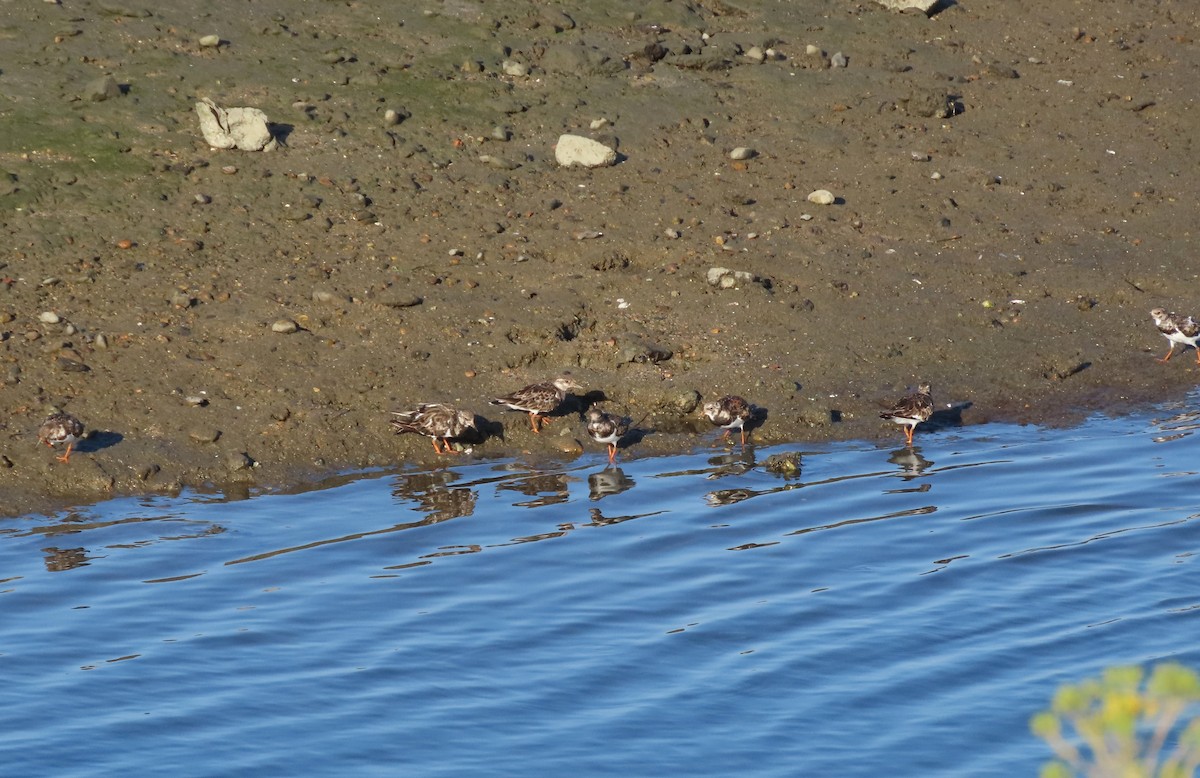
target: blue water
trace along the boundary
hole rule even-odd
[[[15,776],[189,775],[634,776],[1033,776],[1050,753],[1026,726],[1062,682],[1079,680],[1110,665],[1172,659],[1200,667],[1200,608],[1196,414],[1168,407],[1152,414],[1096,419],[1067,430],[994,424],[921,433],[914,451],[862,442],[738,451],[715,446],[687,455],[651,459],[623,451],[619,470],[606,469],[601,450],[545,471],[507,461],[454,460],[433,472],[372,473],[312,492],[229,501],[195,495],[174,499],[123,499],[48,516],[0,521],[0,773]],[[799,477],[783,478],[762,467],[767,455],[803,450]]]

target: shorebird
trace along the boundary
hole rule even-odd
[[[551,381],[532,384],[513,392],[489,401],[493,405],[505,406],[511,409],[528,413],[532,429],[536,433],[540,432],[539,421],[547,424],[550,420],[544,416],[555,411],[565,399],[568,391],[575,390],[582,390],[582,386],[574,380],[569,372],[565,372]]]
[[[597,443],[605,444],[608,448],[608,458],[610,463],[614,463],[617,451],[617,444],[621,437],[628,431],[630,424],[629,418],[615,416],[599,408],[592,406],[585,414],[587,422],[587,431],[590,437]]]
[[[915,427],[930,418],[933,412],[933,404],[931,396],[931,386],[927,383],[922,383],[915,394],[908,395],[895,402],[889,410],[880,413],[880,418],[890,420],[905,427],[907,445],[912,446]]]
[[[431,437],[436,454],[459,453],[451,447],[450,439],[462,437],[469,430],[475,430],[475,415],[469,411],[460,410],[444,404],[436,403],[421,403],[416,409],[408,411],[393,411],[390,423],[398,434],[411,432]],[[439,445],[439,440],[444,444],[444,451]]]
[[[59,411],[51,414],[40,426],[38,432],[39,441],[52,448],[66,443],[66,449],[63,455],[56,457],[60,462],[68,463],[74,444],[83,437],[84,425],[75,417],[68,413]]]
[[[1165,363],[1172,357],[1176,345],[1188,345],[1197,350],[1197,363],[1200,364],[1200,348],[1197,344],[1200,339],[1200,325],[1190,316],[1180,318],[1174,312],[1169,313],[1161,308],[1154,308],[1150,313],[1158,330],[1167,338],[1170,344],[1170,349],[1166,355],[1157,361]]]
[[[742,445],[746,445],[746,432],[744,426],[747,421],[753,418],[755,411],[754,407],[743,398],[735,395],[728,395],[716,401],[706,402],[702,408],[703,415],[713,424],[725,430],[723,437],[728,438],[731,430],[736,429],[740,432]]]

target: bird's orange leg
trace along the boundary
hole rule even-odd
[[[614,464],[617,451],[617,447],[615,443],[608,444],[609,448],[609,462]]]
[[[440,455],[443,453],[439,445],[439,439],[435,437],[431,439],[436,454]]]
[[[913,435],[915,430],[915,426],[906,426],[905,429],[907,441],[907,445],[911,447],[913,443]]]
[[[1170,349],[1165,357],[1156,360],[1162,363],[1168,362],[1172,356],[1174,351],[1175,344],[1172,341]]]
[[[531,426],[534,433],[539,433],[540,431],[539,425],[538,423],[540,418],[538,414],[530,411],[530,416]],[[542,422],[545,423],[546,419],[542,419]]]
[[[69,462],[69,460],[73,447],[73,443],[68,443],[65,453],[61,456],[57,457],[58,461],[65,463]]]
[[[742,446],[744,447],[746,444],[746,433],[744,427],[740,429]]]

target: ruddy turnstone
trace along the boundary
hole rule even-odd
[[[628,430],[631,422],[629,418],[619,417],[593,406],[586,411],[587,431],[589,435],[595,442],[607,445],[609,463],[615,462],[618,441]]]
[[[755,410],[753,406],[740,396],[729,395],[717,400],[704,403],[702,410],[703,415],[713,424],[725,430],[723,437],[728,438],[731,430],[738,429],[741,435],[742,446],[746,445],[746,432],[744,426],[747,421],[753,418]]]
[[[548,423],[549,419],[544,416],[556,410],[565,399],[568,391],[575,390],[582,390],[582,386],[574,380],[569,372],[565,372],[551,381],[529,385],[507,395],[491,400],[490,404],[504,406],[511,409],[529,413],[532,430],[536,433],[540,431],[539,422]]]
[[[1158,330],[1167,338],[1170,344],[1170,349],[1166,355],[1157,361],[1165,363],[1172,357],[1176,345],[1191,345],[1197,352],[1197,363],[1200,364],[1200,348],[1197,344],[1200,339],[1200,325],[1190,316],[1180,318],[1174,313],[1169,313],[1161,308],[1154,308],[1150,313]]]
[[[908,395],[895,402],[889,410],[880,413],[880,418],[890,420],[905,427],[907,445],[911,446],[913,441],[913,434],[916,426],[930,418],[933,412],[933,402],[931,396],[931,386],[927,383],[922,383],[915,394]]]
[[[74,444],[83,437],[84,425],[76,418],[68,413],[59,411],[51,414],[40,426],[38,432],[39,441],[52,448],[66,443],[66,449],[63,455],[56,457],[60,462],[68,463]]]
[[[475,415],[469,411],[460,410],[444,404],[436,403],[422,403],[413,411],[392,411],[393,418],[390,422],[397,434],[412,432],[432,438],[435,453],[458,453],[451,447],[450,439],[460,438],[470,430],[475,430]],[[444,451],[439,445],[439,439],[444,445]]]

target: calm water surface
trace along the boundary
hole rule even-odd
[[[1180,407],[1062,430],[992,424],[920,434],[912,451],[863,443],[806,447],[799,476],[786,479],[763,468],[767,456],[796,448],[711,450],[665,458],[628,458],[609,470],[600,451],[552,470],[463,458],[431,472],[373,473],[302,494],[261,496],[238,502],[202,497],[118,500],[53,516],[0,521],[0,771],[11,776],[183,775],[642,776],[1033,776],[1049,752],[1026,728],[1060,682],[1077,680],[1111,664],[1174,659],[1200,667],[1200,546],[1199,417]]]

